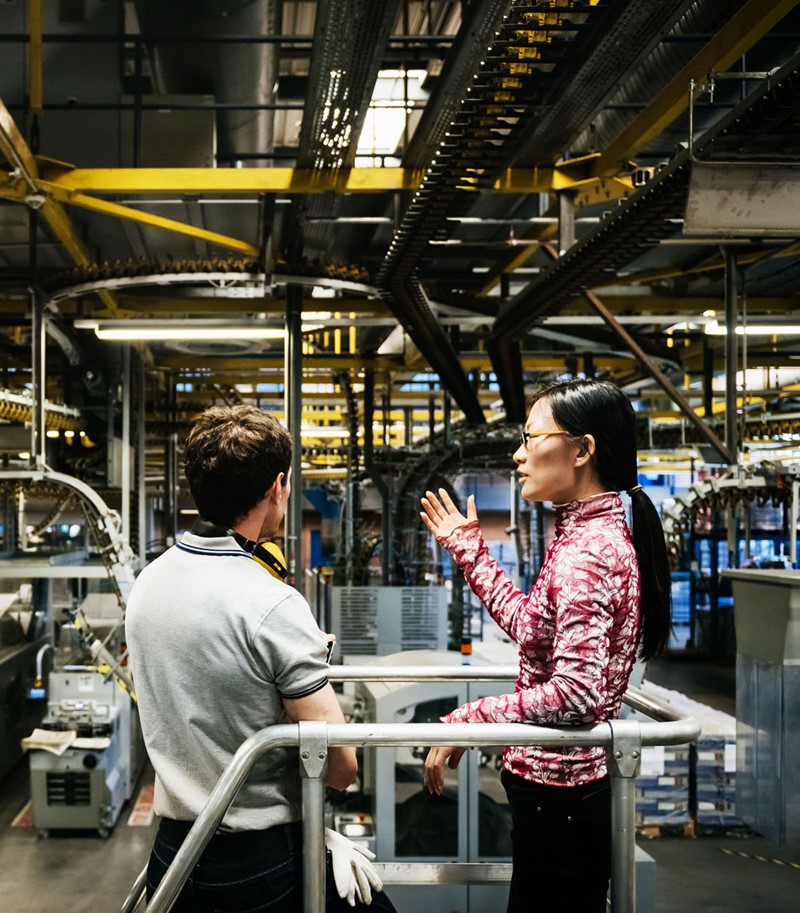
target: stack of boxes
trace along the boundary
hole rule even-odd
[[[640,773],[636,781],[636,823],[639,828],[684,828],[694,823],[703,831],[742,825],[735,815],[736,730],[735,718],[682,695],[646,681],[641,689],[672,705],[682,714],[694,717],[703,728],[696,745],[643,747]],[[690,803],[691,793],[696,797],[696,817]],[[641,714],[629,712],[629,718],[646,720]]]
[[[697,824],[701,831],[715,830],[742,826],[742,821],[736,817],[736,720],[728,715],[711,710],[707,718],[702,720],[703,730],[696,744],[697,756],[696,772],[697,794]]]
[[[691,821],[689,801],[690,761],[688,746],[651,746],[643,748],[641,770],[636,782],[636,827],[685,827]]]

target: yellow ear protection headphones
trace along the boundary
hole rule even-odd
[[[236,532],[231,530],[223,525],[199,518],[192,526],[192,534],[207,538],[231,535],[241,547],[247,553],[274,577],[280,580],[285,580],[288,572],[282,551],[277,545],[271,542],[260,543],[250,540]]]
[[[242,548],[274,577],[281,580],[285,580],[288,573],[283,554],[280,548],[273,542],[258,543],[248,539],[233,531],[232,536]]]

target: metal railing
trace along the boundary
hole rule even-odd
[[[299,748],[302,785],[304,884],[303,889],[304,913],[322,913],[325,909],[324,786],[323,774],[329,746],[470,746],[601,746],[606,749],[611,792],[612,832],[611,913],[635,913],[635,780],[644,746],[683,744],[695,740],[700,733],[700,724],[638,689],[629,688],[624,703],[655,719],[652,723],[618,719],[590,726],[557,729],[524,724],[467,723],[449,724],[330,724],[315,722],[276,725],[257,732],[242,744],[211,794],[147,906],[148,913],[168,913],[256,761],[273,748],[295,746]],[[339,666],[331,668],[331,680],[394,681],[509,681],[518,677],[516,667],[414,666],[376,666]],[[134,913],[145,892],[146,868],[138,877],[119,913]],[[415,880],[408,874],[419,867],[422,883],[449,866],[403,862],[404,882]],[[464,882],[476,883],[482,879],[471,877],[492,864],[482,863],[450,864]],[[391,865],[375,864],[379,874],[391,874]]]

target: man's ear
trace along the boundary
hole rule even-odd
[[[279,500],[282,495],[285,488],[285,475],[283,472],[279,472],[276,478],[272,484],[267,490],[265,494],[275,501]]]
[[[578,447],[575,466],[584,466],[591,460],[595,453],[596,449],[596,442],[592,434],[586,434],[581,437]]]

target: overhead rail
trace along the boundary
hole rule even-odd
[[[525,421],[525,401],[522,375],[509,368],[519,356],[520,338],[542,318],[561,310],[573,296],[605,282],[656,241],[675,232],[675,220],[683,217],[691,163],[689,150],[684,150],[652,178],[650,182],[611,212],[589,235],[566,252],[542,275],[502,306],[487,346],[499,384],[509,421]],[[740,147],[740,155],[746,155],[748,147],[765,135],[779,135],[783,132],[800,129],[800,95],[798,91],[800,54],[796,54],[773,76],[765,80],[735,108],[725,115],[696,142],[693,152],[696,157],[712,160],[716,152],[726,155],[729,145]]]
[[[257,760],[268,751],[281,747],[299,748],[302,785],[304,884],[304,913],[323,913],[325,906],[324,785],[322,778],[329,746],[489,746],[520,745],[569,746],[600,745],[606,749],[612,796],[612,852],[611,913],[635,913],[635,780],[644,746],[681,744],[697,739],[701,728],[693,719],[681,716],[671,706],[635,689],[629,689],[625,701],[659,722],[611,721],[588,727],[556,729],[525,724],[331,724],[312,722],[268,727],[246,739],[223,774],[147,906],[148,913],[169,913],[184,884]],[[516,672],[512,667],[493,669],[462,667],[419,667],[413,670],[414,681],[437,681],[457,670],[461,681],[505,680]],[[378,666],[340,667],[339,680],[352,676],[365,680],[408,680],[409,670]],[[404,882],[412,881],[415,869],[419,871],[418,883],[454,881],[447,864],[402,863]],[[507,880],[511,869],[483,863],[454,864],[469,883]],[[143,896],[146,880],[140,873],[119,913],[133,913]],[[390,884],[399,866],[388,863],[375,865],[386,884]]]
[[[7,421],[26,422],[32,421],[34,406],[32,396],[17,393],[8,390],[0,389],[0,418]],[[82,416],[80,410],[58,403],[46,401],[44,405],[45,421],[45,427],[62,430],[77,430],[82,423]]]
[[[544,71],[556,66],[559,54],[550,47],[550,33],[537,31],[537,25],[568,21],[584,25],[605,13],[605,8],[582,8],[574,18],[570,4],[553,12],[541,12],[526,3],[514,3],[507,12],[505,3],[487,3],[481,29],[491,35],[489,48],[485,51],[472,42],[464,45],[471,54],[477,52],[471,84],[466,89],[455,116],[429,164],[423,180],[405,213],[375,280],[384,300],[470,422],[482,423],[485,419],[474,389],[465,374],[452,342],[439,322],[420,281],[418,270],[427,245],[448,215],[462,214],[472,203],[471,195],[458,192],[490,188],[509,155],[509,146],[517,136],[514,126],[528,107],[543,102],[554,74]],[[574,41],[578,43],[587,36],[579,30]]]

